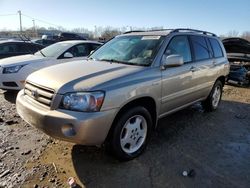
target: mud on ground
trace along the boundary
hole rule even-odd
[[[0,187],[69,187],[66,180],[70,177],[75,177],[79,187],[190,187],[249,187],[250,183],[250,88],[242,88],[230,86],[225,86],[222,101],[219,108],[216,112],[210,113],[204,112],[199,103],[167,117],[159,121],[159,125],[157,129],[154,133],[146,151],[142,155],[136,159],[131,161],[122,163],[116,160],[105,152],[103,148],[81,146],[65,142],[52,139],[41,132],[23,122],[16,112],[14,103],[16,94],[14,93],[0,91]],[[181,174],[184,170],[189,171],[193,169],[192,177],[185,177]]]

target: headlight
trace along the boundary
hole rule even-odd
[[[104,92],[99,91],[97,92],[83,92],[69,93],[64,95],[62,102],[61,107],[68,110],[79,111],[90,112],[94,112],[99,111],[102,105],[104,98]]]
[[[15,66],[7,67],[3,68],[3,74],[7,74],[16,73],[23,67],[26,65],[17,65]]]

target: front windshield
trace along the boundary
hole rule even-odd
[[[57,58],[59,56],[70,47],[71,47],[71,44],[69,43],[62,43],[58,42],[60,43],[56,43],[49,46],[35,53],[37,55],[41,55],[41,54],[46,57],[55,57]]]
[[[117,37],[113,39],[104,45],[95,52],[88,58],[101,61],[106,61],[115,62],[134,65],[138,65],[147,66],[151,65],[157,53],[159,48],[163,41],[165,37],[163,36],[128,36],[130,35],[126,36]]]

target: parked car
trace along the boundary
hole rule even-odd
[[[34,43],[39,44],[44,46],[44,47],[48,46],[57,42],[56,40],[44,39],[35,39],[31,41]]]
[[[200,101],[207,111],[213,111],[218,108],[221,98],[225,79],[229,72],[229,65],[223,45],[216,35],[208,32],[186,29],[177,29],[175,30],[140,32],[131,32],[118,36],[106,43],[92,54],[84,64],[82,61],[53,66],[43,69],[32,74],[27,78],[25,89],[19,92],[16,104],[19,115],[28,123],[35,126],[53,137],[80,144],[89,145],[98,145],[105,144],[119,160],[130,160],[140,155],[147,145],[152,131],[157,125],[158,119]]]
[[[48,66],[59,64],[74,60],[82,60],[87,57],[90,53],[92,51],[99,47],[101,43],[93,41],[87,41],[76,40],[72,41],[59,42],[49,46],[39,51],[34,54],[13,57],[7,58],[0,60],[0,89],[9,90],[18,90],[22,89],[25,80],[29,74],[35,71]]]
[[[87,39],[75,33],[63,32],[58,34],[58,39],[59,41],[72,40],[85,40]]]
[[[0,59],[8,57],[16,56],[21,55],[28,54],[32,54],[43,48],[44,48],[44,46],[39,44],[32,43],[32,42],[13,40],[3,40],[1,41],[0,42]]]
[[[227,38],[222,41],[226,50],[229,62],[230,62],[230,72],[227,81],[228,83],[240,85],[245,85],[250,84],[250,42],[241,38]]]

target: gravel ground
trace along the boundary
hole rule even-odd
[[[249,187],[250,181],[250,88],[242,88],[230,86],[225,86],[221,105],[216,112],[208,113],[204,112],[199,103],[160,120],[157,129],[154,133],[147,149],[138,159],[122,163],[105,153],[103,148],[80,146],[50,138],[41,132],[23,122],[16,112],[14,103],[16,94],[14,93],[0,91],[0,187],[69,187],[67,181],[69,177],[74,177],[79,187],[194,187]],[[186,170],[190,175],[185,177],[181,174]]]

